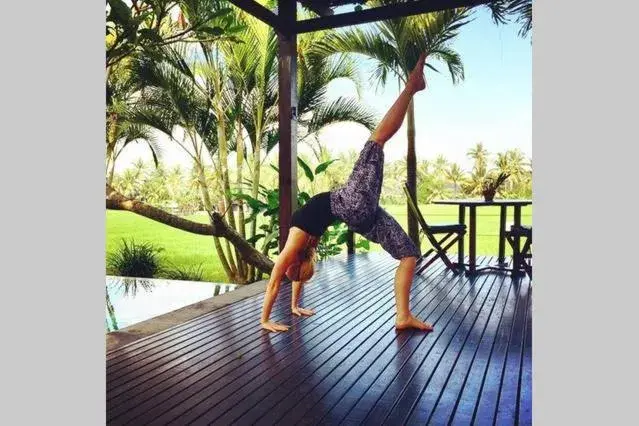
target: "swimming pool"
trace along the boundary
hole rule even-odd
[[[105,305],[106,319],[106,332],[115,331],[146,320],[212,297],[234,290],[238,286],[234,284],[224,284],[204,282],[156,279],[127,278],[106,276],[106,301]]]

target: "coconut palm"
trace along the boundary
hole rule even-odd
[[[166,134],[174,142],[178,144],[191,159],[197,174],[198,184],[204,209],[210,214],[219,210],[212,194],[216,192],[224,194],[221,182],[217,179],[211,181],[207,176],[205,164],[211,161],[215,166],[219,140],[221,135],[218,124],[220,117],[216,113],[214,102],[219,91],[211,80],[215,77],[215,70],[211,65],[209,56],[203,64],[201,58],[206,48],[204,45],[194,46],[179,45],[165,48],[162,60],[140,57],[131,62],[132,74],[136,77],[140,96],[134,115],[135,121],[152,127]],[[234,282],[242,282],[238,276],[230,245],[226,239],[226,255],[219,238],[214,236],[214,245],[227,276]]]
[[[505,183],[505,187],[511,194],[516,195],[520,192],[520,188],[526,177],[526,160],[522,152],[518,149],[511,149],[497,154],[495,164],[498,171],[506,173],[510,175],[509,180]]]
[[[435,173],[439,175],[444,175],[449,165],[449,163],[445,156],[441,154],[439,154],[435,159],[433,163]]]
[[[275,31],[252,16],[240,11],[234,16],[247,29],[238,36],[242,44],[223,47],[223,51],[233,92],[230,96],[233,100],[231,108],[241,113],[235,124],[236,128],[234,148],[239,151],[245,148],[242,133],[246,134],[252,153],[248,162],[251,173],[250,197],[257,199],[261,182],[262,164],[266,156],[278,142],[277,77],[277,41]],[[334,80],[342,78],[350,79],[357,86],[361,86],[353,61],[344,57],[335,60],[314,50],[315,43],[327,32],[321,32],[302,35],[298,43],[298,72],[297,76],[299,141],[313,142],[321,128],[337,122],[356,122],[372,129],[376,123],[376,118],[357,99],[342,97],[332,100],[326,97],[328,87]],[[247,232],[239,225],[240,232],[252,241],[257,232],[257,223],[253,220]],[[238,155],[237,172],[237,191],[242,192],[242,155]],[[250,278],[255,270],[251,269]]]
[[[116,161],[125,148],[130,144],[136,142],[146,144],[150,149],[155,165],[158,166],[161,153],[161,149],[150,127],[133,121],[131,115],[131,108],[136,102],[135,81],[124,67],[114,67],[109,68],[106,84],[106,164],[107,184],[112,184]]]
[[[486,175],[488,171],[488,161],[490,153],[488,151],[484,146],[483,143],[479,142],[472,148],[467,152],[467,157],[468,157],[474,160],[473,173],[480,177],[482,177]]]
[[[174,46],[165,49],[162,61],[139,58],[132,61],[132,72],[138,77],[141,95],[135,116],[136,121],[163,131],[189,154],[198,170],[199,184],[205,209],[210,212],[215,210],[224,212],[229,226],[244,236],[244,221],[242,215],[235,218],[230,197],[231,187],[227,161],[230,150],[235,149],[238,161],[238,185],[242,183],[240,174],[243,164],[244,151],[243,134],[253,135],[253,182],[258,185],[262,148],[273,148],[273,138],[263,138],[266,131],[276,128],[274,85],[277,68],[264,65],[264,79],[254,77],[260,74],[254,65],[268,62],[272,59],[256,60],[255,43],[248,42],[252,49],[246,51],[202,45],[196,47]],[[311,53],[312,42],[301,42],[299,52],[304,61],[300,68],[300,126],[306,135],[313,134],[328,124],[343,121],[357,121],[372,129],[375,123],[374,116],[354,100],[342,98],[330,102],[326,97],[327,87],[334,79],[353,76],[353,65],[346,60],[336,62]],[[252,281],[254,269],[245,270],[238,253],[234,252],[226,240],[226,255],[222,251],[220,243],[216,238],[216,247],[225,271],[234,282]],[[209,158],[215,168],[215,181],[207,180],[204,165],[205,158]],[[265,57],[275,57],[267,42]],[[217,203],[213,200],[211,189],[219,194]],[[274,40],[273,35],[265,36],[265,40]],[[179,138],[177,129],[181,129],[183,136]],[[249,38],[256,34],[249,32]]]
[[[462,181],[464,177],[464,173],[460,166],[456,163],[451,163],[446,171],[446,175],[449,180],[453,183],[454,189],[454,194],[456,198],[458,194],[459,185]]]
[[[222,50],[228,69],[228,77],[234,88],[231,107],[236,113],[235,149],[237,153],[237,168],[236,191],[243,196],[243,177],[244,157],[246,157],[251,175],[251,183],[250,194],[252,198],[258,198],[261,175],[263,149],[267,148],[268,134],[274,121],[277,90],[277,41],[275,33],[266,25],[253,16],[240,10],[233,16],[246,27],[238,37],[241,43],[233,46],[223,45]],[[247,233],[243,207],[243,200],[239,198],[240,207],[239,211],[238,224],[240,234],[252,241],[257,232],[257,222],[252,220]],[[252,281],[255,273],[255,269],[250,267],[248,279]],[[242,128],[248,138],[248,145],[244,140]],[[252,150],[249,158],[247,145]]]
[[[468,22],[469,11],[463,8],[455,9],[378,22],[364,27],[355,27],[329,35],[318,44],[318,48],[324,52],[337,54],[344,52],[349,52],[363,55],[374,60],[375,66],[373,77],[378,84],[384,85],[389,77],[395,77],[401,82],[405,82],[410,72],[416,63],[420,54],[425,51],[427,56],[426,67],[436,71],[435,64],[440,63],[446,66],[454,84],[464,78],[463,64],[459,54],[451,48],[451,42],[457,35],[460,28]],[[407,135],[408,139],[407,158],[407,181],[413,196],[416,196],[416,170],[414,105],[412,100],[407,112]],[[409,235],[418,244],[418,225],[416,219],[409,213],[408,218]],[[371,6],[390,5],[390,0],[374,0],[369,2]]]

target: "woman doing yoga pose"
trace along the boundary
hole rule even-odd
[[[284,274],[292,280],[292,299],[291,308],[294,315],[309,316],[316,312],[298,306],[302,285],[312,277],[314,271],[315,249],[320,237],[334,220],[342,220],[351,230],[378,244],[394,258],[400,261],[395,277],[396,329],[413,328],[430,331],[432,326],[412,316],[409,307],[409,294],[414,274],[416,261],[420,256],[419,250],[401,227],[379,204],[379,199],[383,180],[384,144],[399,130],[413,95],[426,87],[423,72],[425,57],[423,53],[409,76],[405,87],[364,146],[347,182],[342,188],[318,194],[293,214],[290,231],[285,246],[275,262],[265,294],[261,319],[261,327],[272,332],[287,331],[290,326],[270,321],[270,314]]]

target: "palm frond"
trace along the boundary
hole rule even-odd
[[[364,125],[368,130],[373,130],[378,122],[375,115],[359,102],[351,98],[340,97],[332,102],[323,104],[313,111],[312,117],[306,125],[309,134],[315,133],[325,126],[340,122],[354,122]]]
[[[463,63],[460,55],[455,51],[446,47],[442,47],[431,51],[431,56],[435,58],[444,63],[447,67],[449,71],[453,84],[457,84],[459,81],[463,80],[465,75],[464,70]]]
[[[402,61],[395,46],[386,37],[380,37],[379,33],[372,28],[364,30],[360,28],[353,28],[345,31],[335,32],[330,34],[324,39],[317,43],[315,48],[318,52],[322,52],[326,55],[339,54],[346,52],[363,55],[363,56],[375,59],[386,64],[387,68],[399,73]]]
[[[497,24],[505,24],[513,20],[517,23],[521,25],[519,32],[519,37],[526,37],[532,29],[532,0],[495,0],[485,4],[490,9],[493,21]]]

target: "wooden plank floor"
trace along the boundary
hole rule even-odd
[[[434,332],[394,331],[394,274],[397,262],[384,253],[359,255],[322,262],[314,279],[305,287],[301,305],[318,310],[313,317],[299,318],[290,314],[290,286],[283,285],[271,318],[292,325],[287,333],[269,334],[258,325],[264,295],[258,295],[235,303],[107,354],[107,424],[156,425],[216,424],[303,425],[354,424],[379,425],[469,424],[530,425],[532,421],[532,327],[531,308],[532,288],[527,278],[512,279],[508,274],[484,274],[472,279],[446,271],[439,261],[415,278],[411,291],[411,307],[415,315],[434,324]],[[483,265],[496,259],[480,258]]]

